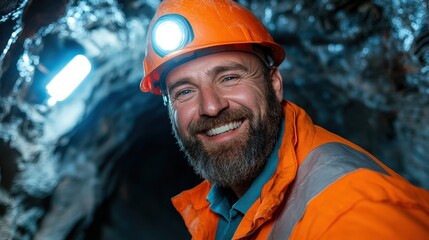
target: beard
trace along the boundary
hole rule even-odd
[[[280,133],[280,127],[282,116],[282,106],[277,100],[272,85],[267,81],[267,87],[266,106],[261,119],[257,119],[249,108],[243,107],[235,110],[227,109],[220,112],[218,116],[214,117],[201,116],[196,122],[190,124],[189,129],[189,137],[182,135],[172,120],[172,128],[175,136],[181,149],[185,154],[189,163],[198,175],[212,183],[218,184],[219,186],[232,188],[250,184],[259,174],[262,170],[270,154],[273,150],[275,146]],[[237,137],[222,143],[203,143],[197,136],[198,133],[205,132],[210,129],[223,124],[236,121],[242,121],[247,118],[250,124],[243,137]],[[173,119],[171,115],[169,119]]]

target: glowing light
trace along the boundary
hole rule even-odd
[[[48,104],[54,104],[58,101],[62,101],[68,97],[85,78],[89,73],[91,69],[91,64],[85,56],[81,55],[77,55],[48,83],[46,87],[47,91],[52,98],[50,99]]]
[[[181,49],[193,40],[193,34],[192,29],[189,23],[183,16],[175,14],[171,14],[169,15],[165,15],[159,18],[155,23],[152,32],[152,41],[154,50],[161,56],[163,56],[175,50]]]
[[[57,103],[57,100],[52,97],[50,98],[49,98],[47,102],[48,106],[52,107],[53,106]]]
[[[158,47],[165,51],[171,51],[177,49],[182,43],[184,39],[184,32],[177,22],[171,21],[166,21],[158,24],[156,31],[155,29],[155,40]]]

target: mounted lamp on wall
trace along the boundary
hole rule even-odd
[[[48,35],[43,38],[43,43],[40,47],[40,51],[37,56],[38,58],[31,84],[25,91],[25,100],[30,103],[34,104],[52,106],[59,102],[64,100],[70,96],[87,77],[91,71],[92,67],[90,60],[85,55],[85,49],[73,39],[61,39],[55,35]]]
[[[46,86],[46,89],[51,98],[48,99],[48,105],[52,106],[58,101],[62,101],[68,97],[79,85],[87,76],[91,70],[91,64],[86,56],[79,54],[72,58]]]

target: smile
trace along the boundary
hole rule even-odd
[[[209,130],[205,133],[209,136],[213,136],[228,132],[229,131],[233,130],[239,127],[242,123],[241,121],[237,121],[235,122],[234,122],[217,127]]]

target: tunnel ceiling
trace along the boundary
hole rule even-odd
[[[0,1],[0,239],[147,239],[176,239],[189,238],[182,221],[169,202],[171,197],[200,181],[187,165],[171,134],[167,112],[159,97],[139,92],[139,83],[143,75],[142,66],[147,26],[160,0],[84,0],[80,1],[18,0]],[[275,40],[284,46],[288,59],[279,67],[283,75],[285,97],[305,108],[316,123],[361,145],[413,183],[429,189],[429,80],[429,8],[427,0],[375,0],[371,1],[311,0],[270,1],[243,0],[238,1],[253,11],[270,30]],[[93,65],[90,74],[66,100],[50,106],[45,87],[48,79],[67,58],[76,53],[83,53]]]

